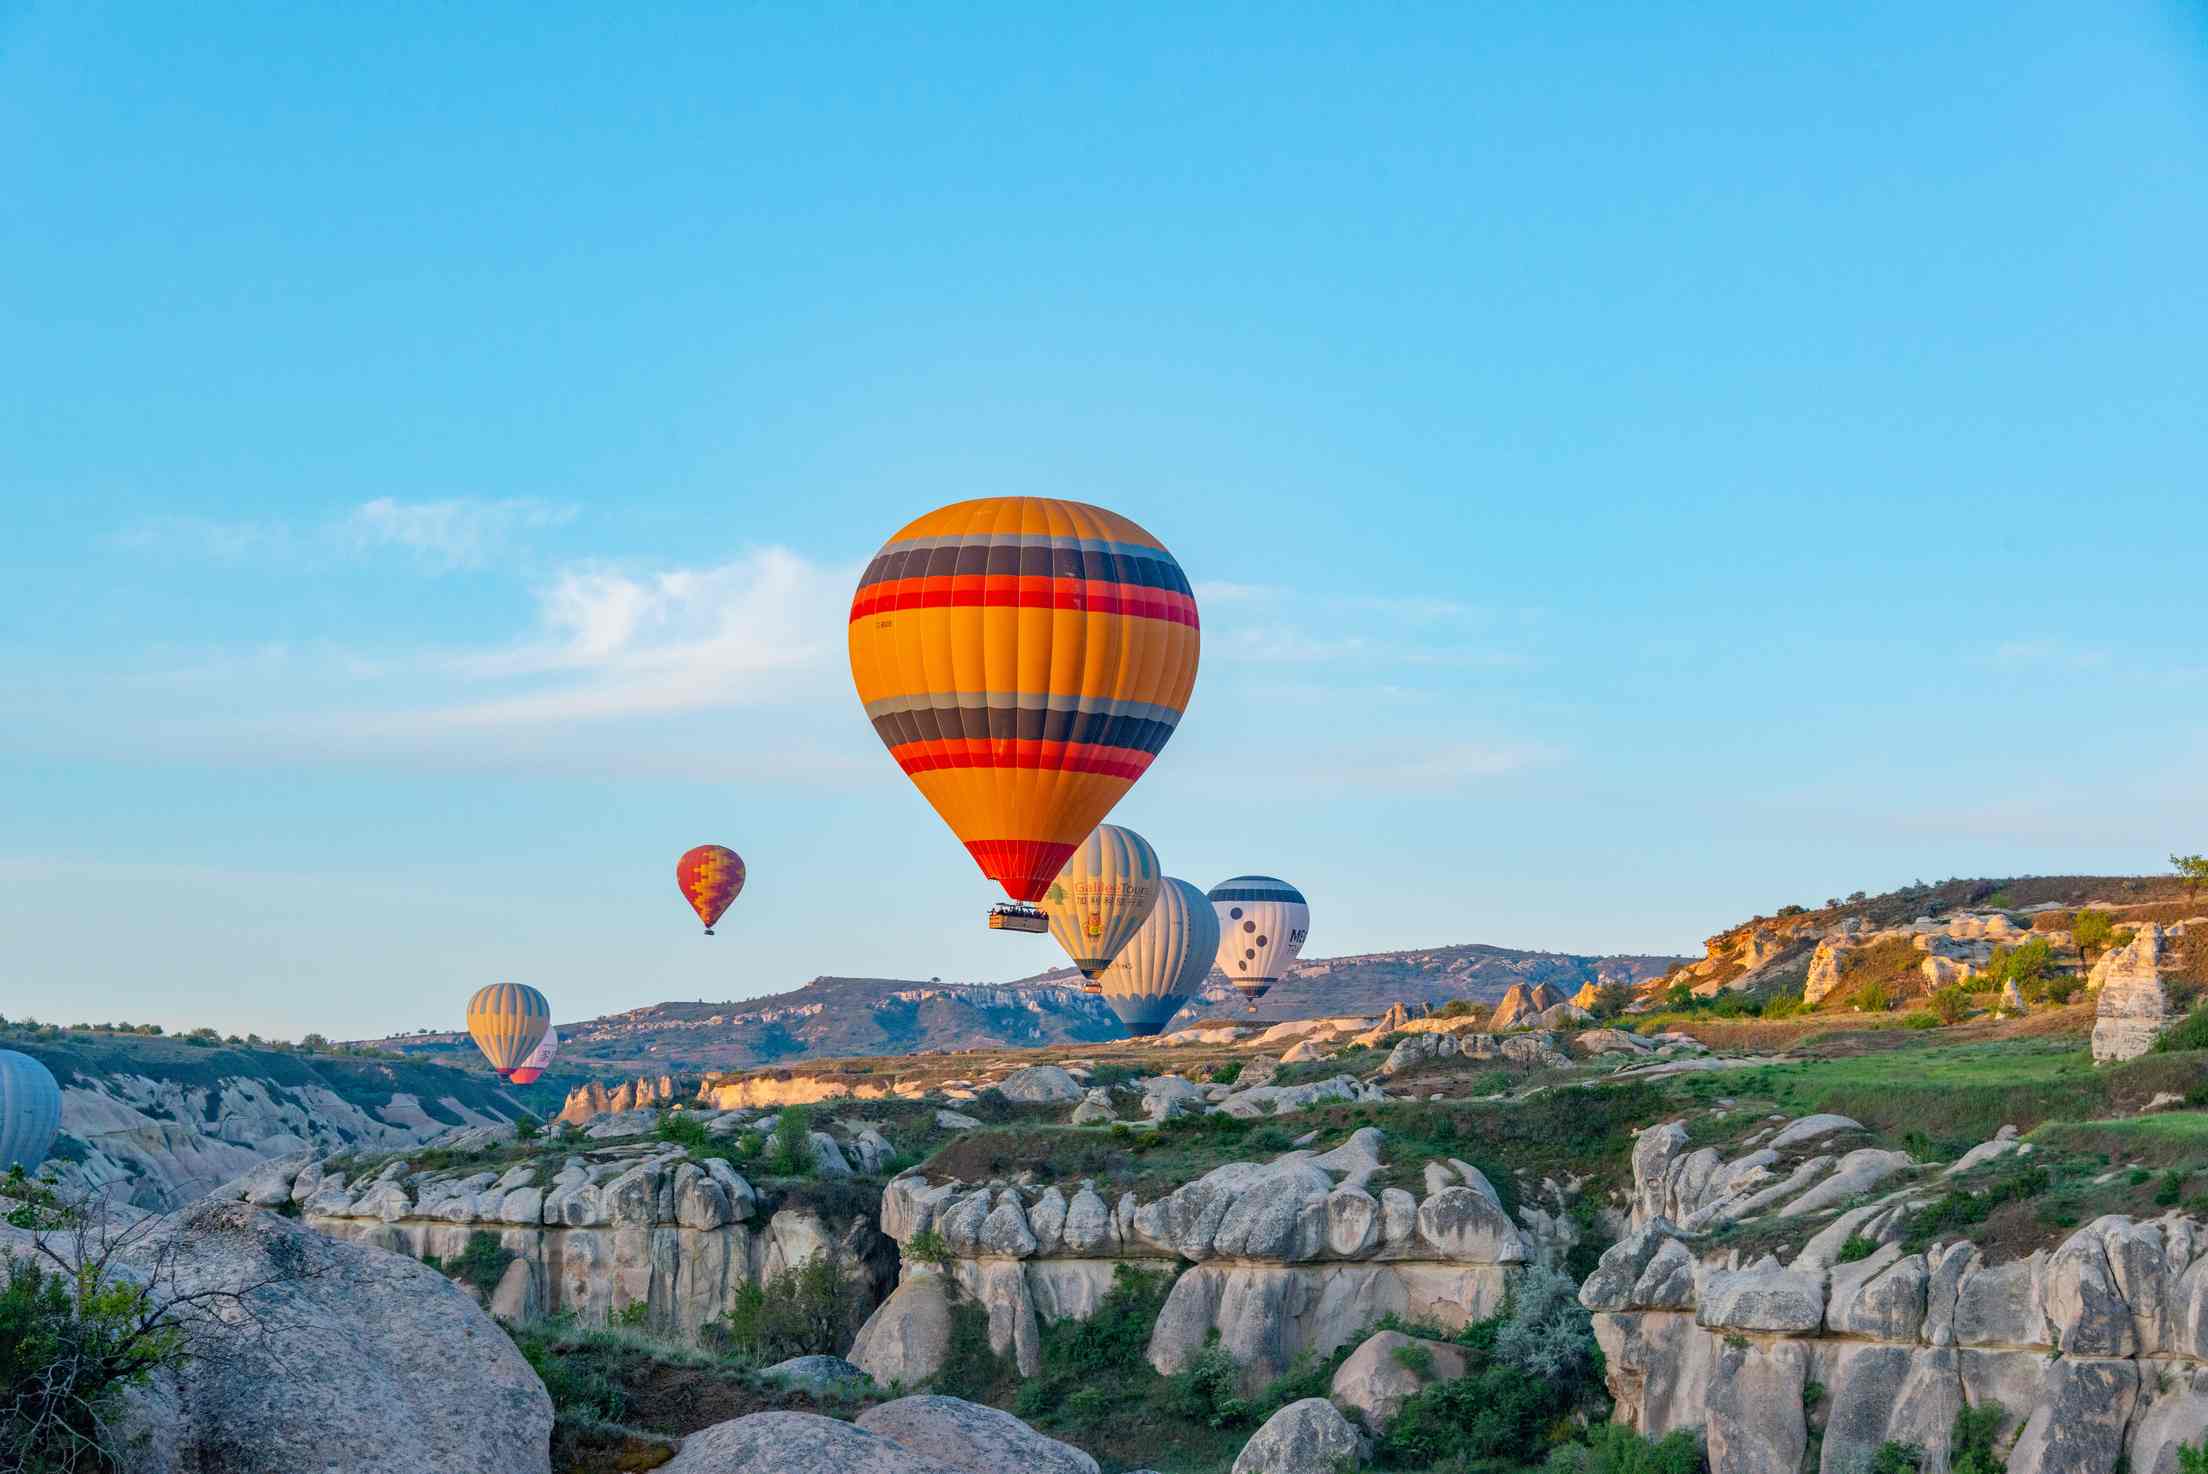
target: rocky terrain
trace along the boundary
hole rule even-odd
[[[737,1002],[667,1002],[560,1026],[565,1065],[619,1071],[728,1071],[842,1058],[1108,1042],[1122,1039],[1125,1028],[1104,1004],[1080,990],[1078,975],[1068,967],[1002,984],[822,977],[790,992]],[[1493,1001],[1515,983],[1546,984],[1569,996],[1590,982],[1635,984],[1682,961],[1671,957],[1589,957],[1472,945],[1300,961],[1269,995],[1256,1019],[1264,1023],[1329,1014],[1380,1013],[1393,1004],[1436,1004],[1459,998]],[[364,1041],[403,1055],[465,1059],[472,1048],[462,1033],[433,1033]],[[1181,1018],[1184,1023],[1216,1014],[1248,1021],[1247,1005],[1217,976]]]
[[[415,1144],[456,1127],[500,1123],[557,1098],[558,1079],[548,1079],[535,1094],[501,1088],[494,1075],[404,1060],[367,1059],[167,1038],[13,1029],[0,1034],[0,1042],[46,1064],[62,1087],[62,1133],[49,1160],[63,1182],[103,1193],[117,1202],[157,1211],[178,1207],[271,1157]]]

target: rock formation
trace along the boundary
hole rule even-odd
[[[661,1467],[668,1474],[1097,1474],[1098,1464],[1082,1451],[1036,1432],[1016,1418],[992,1408],[950,1397],[919,1395],[868,1408],[853,1424],[798,1411],[759,1413],[710,1427],[688,1436],[676,1458]]]
[[[2047,1474],[2111,1474],[2123,1459],[2137,1474],[2175,1474],[2175,1447],[2208,1433],[2208,1226],[2174,1213],[2151,1222],[2103,1216],[2051,1250],[1997,1265],[1968,1243],[1937,1243],[1911,1254],[1900,1243],[1906,1203],[1930,1200],[1931,1191],[1891,1186],[1906,1164],[1871,1160],[1869,1148],[1834,1156],[1856,1127],[1843,1117],[1796,1121],[1732,1163],[1711,1151],[1689,1153],[1677,1126],[1650,1127],[1634,1151],[1633,1233],[1607,1252],[1579,1296],[1594,1315],[1618,1419],[1655,1438],[1675,1428],[1705,1429],[1712,1474],[1793,1474],[1817,1432],[1823,1474],[1854,1470],[1888,1439],[1923,1447],[1929,1469],[1945,1468],[1953,1415],[1963,1405],[2003,1407],[2009,1469]],[[1705,1228],[1755,1215],[1784,1215],[1850,1170],[1849,1162],[1868,1163],[1825,1207],[1853,1204],[1808,1235],[1791,1259],[1696,1253],[1685,1222]],[[1975,1150],[1946,1175],[2021,1149],[2011,1132]],[[1882,1244],[1870,1257],[1839,1263],[1839,1247],[1852,1236]],[[1809,1383],[1827,1390],[1815,1408],[1804,1403]]]
[[[655,1079],[640,1076],[632,1082],[624,1081],[610,1090],[601,1082],[592,1080],[570,1092],[556,1120],[582,1125],[598,1116],[644,1109],[675,1100],[678,1092],[671,1076],[663,1075]]]
[[[453,1282],[406,1258],[328,1239],[272,1213],[236,1203],[198,1205],[137,1228],[117,1267],[164,1298],[250,1289],[241,1299],[213,1302],[214,1316],[189,1319],[193,1357],[132,1393],[112,1433],[122,1466],[136,1474],[380,1474],[393,1470],[466,1470],[489,1474],[548,1474],[552,1408],[543,1386],[507,1336]],[[0,1246],[25,1252],[27,1235],[0,1226]]]
[[[892,1274],[885,1244],[866,1217],[835,1221],[804,1205],[763,1214],[753,1186],[718,1157],[691,1163],[678,1148],[655,1142],[618,1145],[523,1162],[499,1172],[412,1172],[402,1159],[355,1180],[315,1162],[278,1164],[231,1186],[235,1195],[257,1202],[297,1202],[308,1225],[339,1241],[369,1245],[416,1259],[456,1260],[476,1233],[491,1233],[513,1258],[487,1304],[494,1314],[514,1322],[567,1311],[592,1322],[640,1304],[656,1328],[692,1335],[733,1306],[737,1293],[824,1253],[844,1263],[866,1305],[878,1301]]]
[[[2170,1021],[2169,999],[2162,980],[2165,945],[2164,930],[2149,922],[2138,927],[2130,944],[2109,950],[2092,968],[2091,983],[2098,991],[2091,1050],[2096,1061],[2109,1062],[2131,1059],[2147,1052]]]
[[[1338,1470],[1357,1467],[1369,1451],[1365,1441],[1331,1402],[1323,1398],[1309,1398],[1289,1404],[1271,1417],[1246,1444],[1233,1465],[1232,1474],[1335,1474]]]
[[[939,1367],[947,1344],[952,1296],[971,1296],[987,1311],[992,1347],[1011,1352],[1027,1375],[1038,1369],[1041,1325],[1094,1313],[1120,1265],[1177,1273],[1151,1337],[1148,1360],[1163,1373],[1178,1371],[1217,1333],[1252,1388],[1279,1374],[1304,1350],[1322,1355],[1360,1335],[1387,1312],[1455,1328],[1495,1311],[1516,1269],[1543,1252],[1544,1244],[1505,1216],[1493,1187],[1470,1166],[1434,1167],[1424,1199],[1400,1189],[1369,1190],[1385,1142],[1377,1129],[1363,1128],[1330,1153],[1291,1152],[1269,1163],[1232,1162],[1145,1205],[1128,1192],[1109,1203],[1093,1182],[1037,1189],[899,1177],[884,1191],[882,1231],[906,1246],[925,1230],[938,1234],[952,1258],[944,1269],[907,1260],[902,1282],[862,1329],[850,1359],[880,1382],[916,1382]]]

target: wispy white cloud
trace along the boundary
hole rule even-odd
[[[378,497],[360,506],[334,525],[334,536],[356,549],[398,548],[410,552],[426,565],[443,570],[474,568],[507,548],[518,533],[563,525],[576,518],[575,507],[522,498],[488,501],[461,499],[413,503]]]
[[[383,730],[516,726],[787,702],[818,682],[840,660],[844,610],[857,569],[825,568],[786,550],[770,547],[715,566],[647,573],[588,566],[561,571],[539,594],[536,632],[513,644],[443,655],[438,662],[473,685],[506,686],[495,694],[383,715],[374,724]]]
[[[524,533],[565,525],[577,516],[575,507],[528,498],[468,499],[410,502],[387,497],[374,499],[334,516],[301,524],[277,520],[226,520],[192,516],[164,516],[140,520],[121,529],[112,540],[119,547],[180,561],[291,566],[307,569],[386,550],[405,552],[426,570],[446,572],[478,568],[513,550]]]

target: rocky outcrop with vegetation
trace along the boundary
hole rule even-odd
[[[1803,1467],[1844,1474],[1892,1443],[1921,1449],[1926,1469],[1947,1469],[1954,1432],[1981,1418],[2014,1472],[2177,1474],[2176,1449],[2208,1435],[2208,1225],[2179,1211],[2148,1219],[2106,1214],[2034,1251],[2009,1256],[1960,1234],[1994,1205],[2037,1190],[2032,1145],[2005,1131],[1943,1168],[1867,1144],[1857,1122],[1830,1114],[1776,1123],[1740,1142],[1737,1155],[1691,1146],[1678,1122],[1649,1128],[1634,1149],[1630,1236],[1607,1251],[1579,1293],[1603,1348],[1617,1419],[1650,1436],[1693,1427],[1706,1435],[1712,1474],[1786,1474]]]

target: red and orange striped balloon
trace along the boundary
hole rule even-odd
[[[1156,538],[1127,518],[1085,503],[1034,497],[1000,497],[955,503],[919,518],[894,535],[866,569],[853,601],[847,639],[855,687],[882,742],[981,867],[1017,902],[1040,900],[1070,854],[1144,772],[1172,734],[1192,691],[1201,643],[1195,598],[1178,563]]]
[[[744,887],[747,867],[734,850],[717,844],[707,844],[692,848],[679,858],[676,873],[680,890],[703,924],[707,935],[713,935],[714,926]]]

